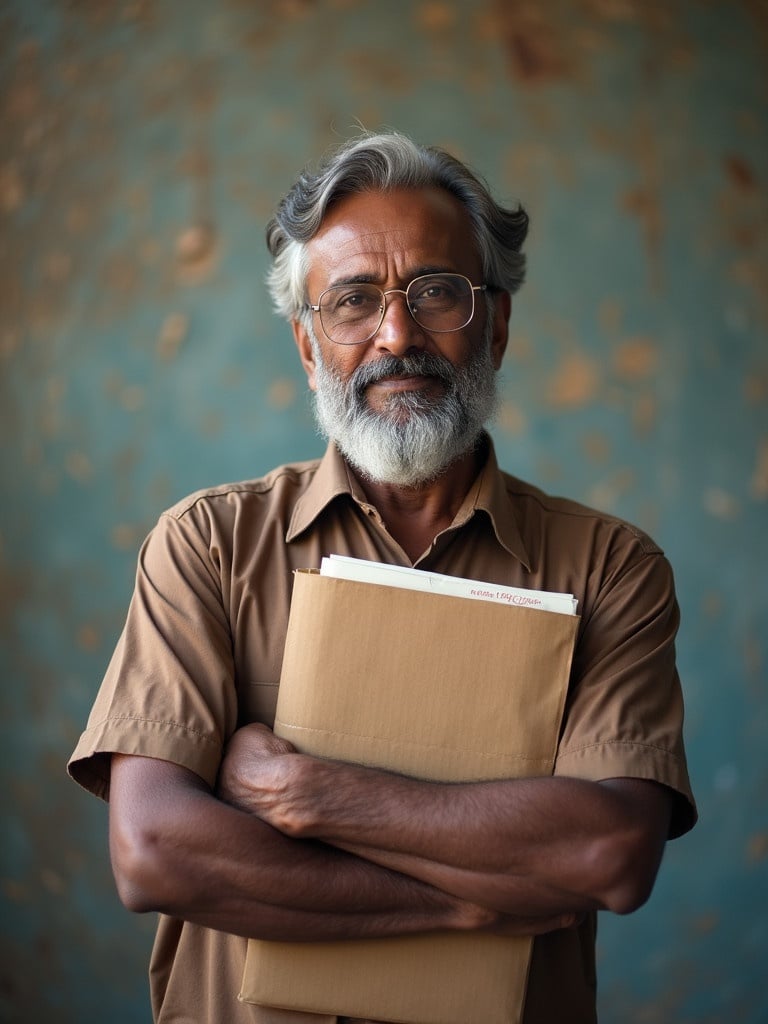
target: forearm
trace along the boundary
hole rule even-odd
[[[656,830],[645,828],[646,814],[664,816],[663,796],[656,807],[651,784],[627,780],[603,785],[576,779],[544,778],[469,784],[434,784],[354,766],[290,755],[275,762],[275,768],[284,773],[274,822],[289,835],[318,838],[454,894],[508,914],[537,915],[608,908],[624,912],[643,902],[655,874],[663,845]]]
[[[110,841],[117,885],[125,905],[136,911],[158,911],[217,929],[251,937],[301,941],[381,936],[443,928],[479,927],[491,920],[491,915],[433,887],[314,840],[296,840],[283,835],[264,822],[217,800],[197,778],[174,765],[137,758],[113,758]]]

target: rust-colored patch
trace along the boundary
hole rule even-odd
[[[500,403],[497,411],[496,420],[501,430],[506,433],[513,436],[522,436],[526,431],[528,425],[524,410],[516,403],[506,400]]]
[[[742,157],[735,155],[728,155],[724,160],[724,165],[729,181],[740,190],[751,192],[757,188],[758,184],[757,178],[750,164]]]
[[[7,214],[13,213],[21,207],[25,199],[25,190],[20,171],[13,163],[0,167],[0,209]]]
[[[608,335],[614,335],[620,331],[623,318],[623,309],[620,301],[614,298],[610,298],[601,301],[598,311],[598,321],[603,331]]]
[[[271,382],[268,393],[268,402],[271,407],[279,410],[283,410],[292,406],[296,400],[297,389],[295,381],[290,378],[279,378]]]
[[[592,462],[599,463],[606,463],[610,457],[611,451],[611,444],[609,439],[604,433],[594,431],[588,434],[584,437],[582,445],[586,455]]]
[[[704,495],[704,508],[713,517],[726,521],[735,520],[740,515],[741,509],[738,499],[732,494],[722,488],[712,487],[707,490]]]
[[[692,926],[694,931],[701,935],[705,935],[710,934],[715,931],[719,924],[719,915],[714,912],[700,914],[692,920]]]
[[[589,493],[588,501],[592,506],[609,511],[615,509],[620,498],[629,493],[635,488],[636,478],[634,471],[628,467],[621,467],[612,474],[592,487]]]
[[[207,223],[196,223],[181,232],[176,241],[176,256],[178,277],[181,282],[187,284],[198,284],[209,276],[216,265],[218,253],[217,235],[212,225]]]
[[[422,4],[417,8],[415,19],[419,27],[428,33],[445,31],[456,25],[457,15],[456,9],[450,4],[436,0]]]
[[[642,232],[652,271],[653,284],[658,287],[658,258],[661,244],[663,223],[661,207],[656,189],[648,185],[642,185],[625,192],[622,198],[622,205],[624,209],[637,219],[641,226]]]
[[[764,500],[768,499],[768,436],[759,439],[755,462],[755,467],[750,482],[750,494],[757,500]]]
[[[68,453],[65,459],[65,465],[67,472],[72,478],[81,483],[88,481],[93,476],[93,465],[88,455],[84,452],[76,450]]]
[[[768,401],[768,371],[762,372],[751,373],[746,376],[744,383],[744,397],[747,402],[754,405]]]
[[[639,436],[647,436],[655,429],[658,417],[658,407],[656,396],[652,393],[645,393],[635,397],[632,403],[632,422],[635,433]]]
[[[592,359],[580,354],[571,354],[562,359],[548,383],[546,397],[550,404],[561,409],[570,409],[584,407],[594,400],[598,393],[600,384],[600,374],[598,366]]]
[[[122,523],[114,526],[110,532],[110,539],[113,546],[119,550],[128,551],[133,551],[137,549],[144,537],[146,531],[143,527],[135,524]]]
[[[747,846],[747,860],[751,863],[756,863],[768,859],[768,832],[763,831],[755,834],[750,837]]]
[[[188,333],[189,323],[187,316],[181,313],[172,313],[167,316],[163,323],[157,340],[156,351],[157,357],[164,362],[169,362],[175,359],[178,355],[179,350]]]
[[[703,614],[709,619],[714,619],[721,615],[724,607],[724,599],[722,593],[715,591],[708,591],[702,595],[701,606]]]
[[[511,75],[517,82],[529,86],[536,86],[563,81],[573,77],[575,73],[574,51],[573,40],[568,38],[570,26],[547,5],[528,0],[496,0],[490,18],[486,19],[485,31],[491,30],[496,39],[501,39],[507,56]]]
[[[657,344],[650,338],[639,336],[624,340],[615,350],[613,362],[618,375],[626,379],[635,380],[648,378],[655,370],[658,364],[659,354]]]
[[[82,650],[90,652],[97,650],[100,644],[100,637],[99,632],[93,624],[89,623],[84,623],[79,628],[77,632],[77,644]]]

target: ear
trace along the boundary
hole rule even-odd
[[[509,322],[511,313],[511,297],[509,291],[498,291],[494,296],[494,319],[491,344],[494,368],[498,371],[501,367],[508,341]]]
[[[312,346],[309,335],[305,327],[299,321],[293,320],[291,324],[295,342],[297,346],[302,364],[307,375],[308,385],[311,391],[316,390],[315,373],[316,367],[316,363]]]

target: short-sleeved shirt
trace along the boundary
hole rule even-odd
[[[95,794],[108,799],[110,755],[114,752],[160,758],[190,768],[213,788],[225,744],[235,729],[251,721],[273,724],[294,569],[319,567],[322,557],[334,553],[402,565],[411,564],[333,444],[322,459],[282,466],[260,479],[213,488],[193,494],[163,514],[141,549],[135,588],[126,623],[83,734],[68,766],[73,778]],[[670,838],[689,830],[696,814],[687,772],[682,735],[683,706],[673,647],[679,618],[671,569],[661,550],[644,532],[614,517],[548,494],[499,470],[491,440],[486,437],[487,459],[449,527],[440,533],[414,565],[431,571],[518,587],[575,594],[581,616],[554,773],[589,780],[630,777],[653,780],[670,788],[675,798]],[[267,1010],[238,1001],[247,940],[161,915],[149,972],[156,1021],[227,1021],[231,1024],[304,1024],[337,1021],[332,1017]],[[595,1021],[595,915],[588,915],[581,926],[535,938],[523,1024],[548,1024],[559,1019],[578,1024]]]

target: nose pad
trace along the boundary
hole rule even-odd
[[[423,330],[413,318],[403,289],[391,289],[384,294],[385,310],[383,320],[374,339],[375,347],[395,353],[405,352],[414,347],[423,347],[425,342]]]

